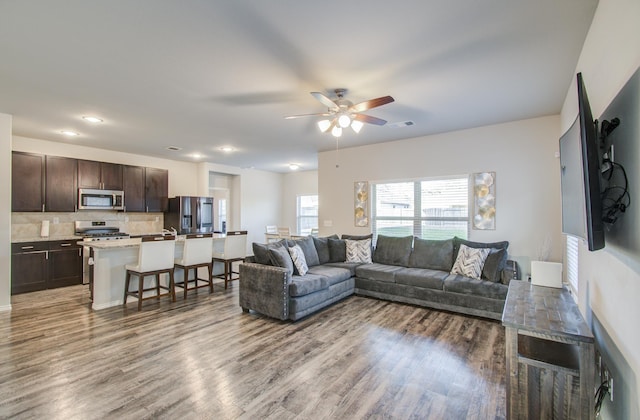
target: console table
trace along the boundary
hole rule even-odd
[[[594,419],[594,338],[569,292],[565,289],[535,286],[525,281],[511,280],[501,322],[506,331],[507,419]]]

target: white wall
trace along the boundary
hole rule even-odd
[[[186,195],[198,195],[198,165],[194,163],[176,161],[107,150],[72,144],[54,142],[17,136],[13,136],[13,150],[18,151],[60,156],[140,166],[150,167],[169,170],[169,196]]]
[[[284,227],[289,226],[292,232],[297,232],[297,197],[301,195],[318,195],[318,171],[303,171],[301,172],[294,172],[283,175],[283,184],[282,207],[281,217],[276,224]]]
[[[509,255],[534,259],[547,237],[552,243],[551,260],[561,261],[563,245],[560,229],[560,194],[559,163],[554,153],[558,150],[559,116],[550,116],[418,138],[340,150],[336,156],[335,150],[319,154],[320,235],[345,233],[362,234],[369,233],[371,228],[354,228],[353,207],[354,181],[380,181],[466,174],[487,171],[496,171],[496,229],[489,231],[470,230],[470,239],[481,241],[509,240]]]
[[[11,178],[12,116],[0,113],[0,311],[10,310],[11,306],[11,255],[10,251],[11,241]]]
[[[640,372],[640,333],[637,326],[640,316],[640,274],[637,270],[638,262],[630,262],[608,247],[601,251],[588,252],[582,244],[579,250],[579,303],[582,311],[591,322],[597,342],[607,363],[615,370],[614,383],[614,403],[606,402],[603,412],[603,418],[628,419],[640,419],[640,388],[638,384]],[[594,117],[599,116],[640,65],[640,2],[636,0],[602,0],[599,4],[577,65],[576,72],[582,72]],[[561,113],[562,129],[566,130],[577,114],[577,97],[574,78],[570,87]],[[632,197],[634,205],[640,205],[639,197]],[[636,179],[629,182],[640,182]]]

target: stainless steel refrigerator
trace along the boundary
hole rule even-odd
[[[169,230],[176,229],[179,234],[200,233],[213,232],[214,210],[214,201],[213,197],[178,196],[169,199],[168,211],[164,215],[164,227]]]

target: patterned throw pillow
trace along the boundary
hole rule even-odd
[[[361,240],[357,240],[345,239],[346,247],[346,262],[368,263],[372,263],[371,246],[371,239]]]
[[[456,260],[451,271],[451,274],[457,274],[476,279],[480,279],[486,258],[489,254],[490,250],[489,248],[479,249],[481,248],[470,248],[463,244],[460,247]]]
[[[300,245],[296,245],[289,248],[289,252],[295,268],[296,274],[303,276],[308,272],[308,268],[305,257],[304,253]]]

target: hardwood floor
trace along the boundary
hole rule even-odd
[[[113,418],[283,419],[411,418],[428,419],[501,419],[505,417],[505,355],[504,328],[497,322],[354,296],[296,323],[280,322],[253,313],[243,314],[238,304],[237,281],[226,292],[218,283],[212,296],[202,290],[178,301],[144,302],[142,312],[136,312],[136,304],[92,312],[86,285],[13,296],[11,312],[0,313],[0,418],[92,419]]]

